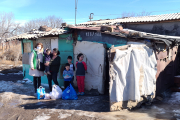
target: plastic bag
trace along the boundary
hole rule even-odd
[[[41,85],[37,90],[37,99],[44,99],[45,97],[45,87],[44,89]]]
[[[62,99],[67,100],[77,100],[78,98],[76,91],[74,89],[70,83],[70,86],[69,86],[64,90],[62,95]]]
[[[50,94],[46,93],[45,96],[44,100],[45,99],[51,99]]]
[[[51,99],[60,99],[62,96],[62,92],[61,88],[57,85],[53,85],[52,92],[50,92],[50,95]]]

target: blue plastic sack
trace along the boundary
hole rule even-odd
[[[78,98],[76,91],[74,89],[70,83],[70,86],[69,86],[64,90],[62,95],[62,99],[67,100],[77,100]]]
[[[44,99],[45,97],[45,87],[44,89],[41,85],[37,90],[37,99],[39,100],[40,99]]]

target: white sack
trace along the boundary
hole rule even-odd
[[[51,98],[50,94],[46,93],[45,96],[44,100],[45,99],[51,99]]]
[[[131,47],[126,50],[120,50],[116,49],[116,54],[115,56],[112,64],[114,68],[113,69],[113,82],[111,82],[110,89],[110,97],[111,101],[118,102],[122,101],[135,100],[139,101],[141,96],[144,95],[151,95],[155,94],[154,90],[156,86],[156,80],[155,76],[157,71],[156,67],[157,63],[153,49],[150,48],[144,45],[131,45]],[[140,75],[144,77],[140,78]],[[139,71],[141,70],[142,72]]]
[[[57,85],[53,85],[52,92],[50,92],[50,95],[51,99],[60,99],[62,96],[62,92],[61,88]]]

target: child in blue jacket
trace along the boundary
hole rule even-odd
[[[71,70],[70,69],[70,64],[68,63],[66,63],[65,68],[66,68],[63,72],[64,81],[64,85],[65,89],[70,85],[73,75],[73,71]]]

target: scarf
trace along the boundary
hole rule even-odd
[[[34,69],[37,69],[37,57],[40,52],[39,50],[35,48],[32,52],[34,53],[33,63],[34,67]],[[44,55],[43,56],[44,58]]]

